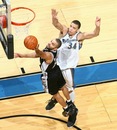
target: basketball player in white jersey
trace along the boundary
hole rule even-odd
[[[95,37],[99,35],[100,31],[100,29],[101,19],[98,17],[96,17],[95,24],[95,29],[93,31],[89,32],[80,32],[81,23],[77,20],[73,20],[71,23],[69,28],[64,25],[62,25],[59,21],[57,17],[58,12],[54,9],[52,9],[52,22],[56,29],[57,28],[60,32],[60,40],[62,41],[62,45],[58,50],[57,64],[59,65],[64,77],[66,81],[67,87],[68,87],[71,99],[74,103],[75,99],[74,86],[73,78],[73,74],[74,68],[78,65],[79,57],[79,49],[81,48],[82,44],[85,39],[90,39]],[[52,97],[49,101],[46,107],[46,110],[49,110],[53,108],[57,102],[53,97]]]

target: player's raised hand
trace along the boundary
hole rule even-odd
[[[95,22],[95,25],[99,27],[101,23],[101,17],[100,19],[97,15]]]
[[[51,13],[53,18],[57,18],[57,17],[58,11],[57,13],[56,9],[51,9]]]

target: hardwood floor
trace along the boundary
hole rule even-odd
[[[41,94],[35,95],[22,97],[4,100],[0,100],[0,112],[1,110],[0,118],[0,126],[1,130],[13,130],[17,127],[17,130],[23,129],[22,130],[30,129],[29,130],[33,129],[36,130],[40,129],[45,130],[50,130],[48,129],[55,130],[59,130],[57,129],[63,130],[68,129],[65,122],[64,124],[63,122],[57,120],[44,117],[37,117],[40,115],[52,117],[59,119],[60,119],[67,122],[67,118],[62,116],[62,109],[60,105],[58,104],[51,110],[46,112],[45,108],[48,99],[52,98],[49,94],[43,93],[45,94]],[[79,110],[79,112],[75,126],[76,126],[83,130],[113,130],[117,128],[117,103],[116,105],[117,97],[117,89],[116,91],[117,82],[112,82],[108,83],[102,84],[88,86],[84,87],[76,88],[75,93],[76,91],[76,99],[75,103]],[[18,115],[21,117],[14,117],[3,119],[1,119],[1,117],[13,116],[14,115]],[[37,115],[35,116],[30,116],[32,115]],[[69,128],[72,129],[76,129],[74,128]]]

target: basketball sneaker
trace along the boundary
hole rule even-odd
[[[68,106],[68,108],[63,110],[65,111],[62,112],[62,115],[66,117],[73,114],[75,110],[76,107],[75,106],[71,100],[68,104],[67,102]]]
[[[47,106],[45,108],[46,110],[50,110],[56,105],[57,101],[57,100],[52,97],[48,102]]]
[[[74,126],[75,123],[77,118],[78,110],[76,107],[75,110],[73,114],[71,115],[69,115],[68,122],[67,121],[67,126],[70,127]]]

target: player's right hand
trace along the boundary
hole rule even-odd
[[[51,9],[51,13],[53,18],[57,18],[57,16],[58,12],[54,9]]]
[[[39,49],[39,45],[38,43],[35,49],[35,51]]]
[[[14,53],[14,58],[21,57],[19,53]]]

